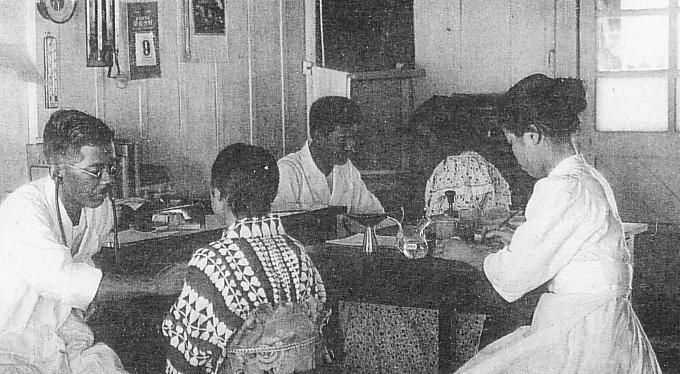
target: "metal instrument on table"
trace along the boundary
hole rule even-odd
[[[368,254],[372,253],[374,249],[377,249],[379,245],[375,231],[375,227],[384,220],[388,218],[394,221],[397,220],[389,216],[399,212],[393,212],[391,213],[360,214],[342,213],[347,217],[356,221],[363,226],[365,229],[363,240],[363,246],[364,252]],[[401,217],[403,221],[404,213],[403,207],[400,211]]]
[[[440,240],[449,238],[459,236],[458,228],[458,224],[460,220],[460,212],[454,208],[454,203],[456,195],[456,192],[452,190],[447,190],[444,194],[447,200],[449,206],[447,210],[442,214],[435,215],[431,217],[434,224],[437,240]]]
[[[446,213],[447,216],[453,219],[455,219],[459,218],[459,212],[454,209],[454,203],[456,195],[456,192],[452,190],[447,190],[449,191],[445,191],[445,196],[447,200],[449,207]]]
[[[116,150],[116,154],[119,160],[119,166],[121,169],[120,177],[116,184],[117,196],[118,196],[124,199],[134,196],[139,196],[140,188],[140,173],[139,144],[123,139],[117,139],[115,143]]]
[[[436,215],[431,217],[435,224],[435,228],[437,241],[445,240],[456,237],[466,241],[481,240],[483,232],[484,209],[490,197],[490,193],[487,193],[477,199],[474,196],[471,202],[475,204],[475,208],[458,210],[454,208],[456,192],[452,190],[448,190],[444,194],[450,207],[442,214]]]
[[[368,254],[373,252],[374,249],[378,248],[378,242],[377,237],[375,231],[375,226],[385,219],[388,215],[384,213],[374,214],[354,214],[346,213],[345,215],[361,224],[365,229],[363,241],[363,246],[364,252]]]

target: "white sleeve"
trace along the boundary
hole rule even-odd
[[[0,207],[0,235],[3,239],[1,251],[4,263],[0,266],[3,270],[20,277],[43,297],[59,299],[64,303],[80,308],[86,308],[96,294],[102,275],[101,271],[90,264],[72,261],[70,249],[61,243],[56,233],[51,226],[49,209],[41,199],[32,199],[26,194],[19,197],[11,197]]]
[[[284,159],[280,159],[277,163],[279,171],[279,181],[277,194],[271,205],[271,211],[275,212],[299,210],[300,208],[300,203],[298,198],[301,188],[301,181],[302,177],[293,163]]]
[[[517,229],[509,245],[500,251],[486,257],[484,263],[484,272],[498,293],[506,300],[513,301],[551,279],[560,269],[564,267],[592,236],[598,226],[597,222],[605,220],[606,210],[598,204],[598,200],[587,191],[579,180],[569,177],[544,178],[537,183],[526,210],[526,222]]]
[[[383,207],[379,200],[368,189],[362,179],[359,171],[352,164],[351,176],[353,189],[352,194],[352,203],[350,209],[351,213],[369,214],[370,213],[383,213],[384,211]]]

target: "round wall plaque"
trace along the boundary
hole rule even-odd
[[[74,13],[76,4],[76,0],[37,0],[37,9],[41,16],[56,23],[64,23],[71,19]]]

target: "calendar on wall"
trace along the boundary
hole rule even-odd
[[[159,42],[158,11],[156,2],[144,2],[142,3],[127,3],[129,48],[130,79],[134,80],[161,77]]]

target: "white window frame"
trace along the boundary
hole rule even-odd
[[[612,133],[632,133],[639,132],[651,134],[665,134],[678,132],[680,125],[677,121],[678,117],[677,112],[679,106],[676,99],[678,95],[677,88],[678,77],[680,76],[678,57],[678,18],[680,14],[679,0],[669,0],[668,8],[632,10],[596,10],[596,1],[580,1],[579,17],[580,37],[580,49],[581,77],[589,84],[593,85],[588,102],[593,104],[594,110],[592,114],[593,128],[595,132],[603,134]],[[668,69],[654,70],[620,71],[599,71],[598,62],[598,21],[600,17],[641,16],[647,15],[668,15]],[[651,76],[667,78],[668,108],[666,130],[641,131],[637,130],[600,130],[596,122],[597,100],[596,96],[598,79],[603,78],[651,77]]]

